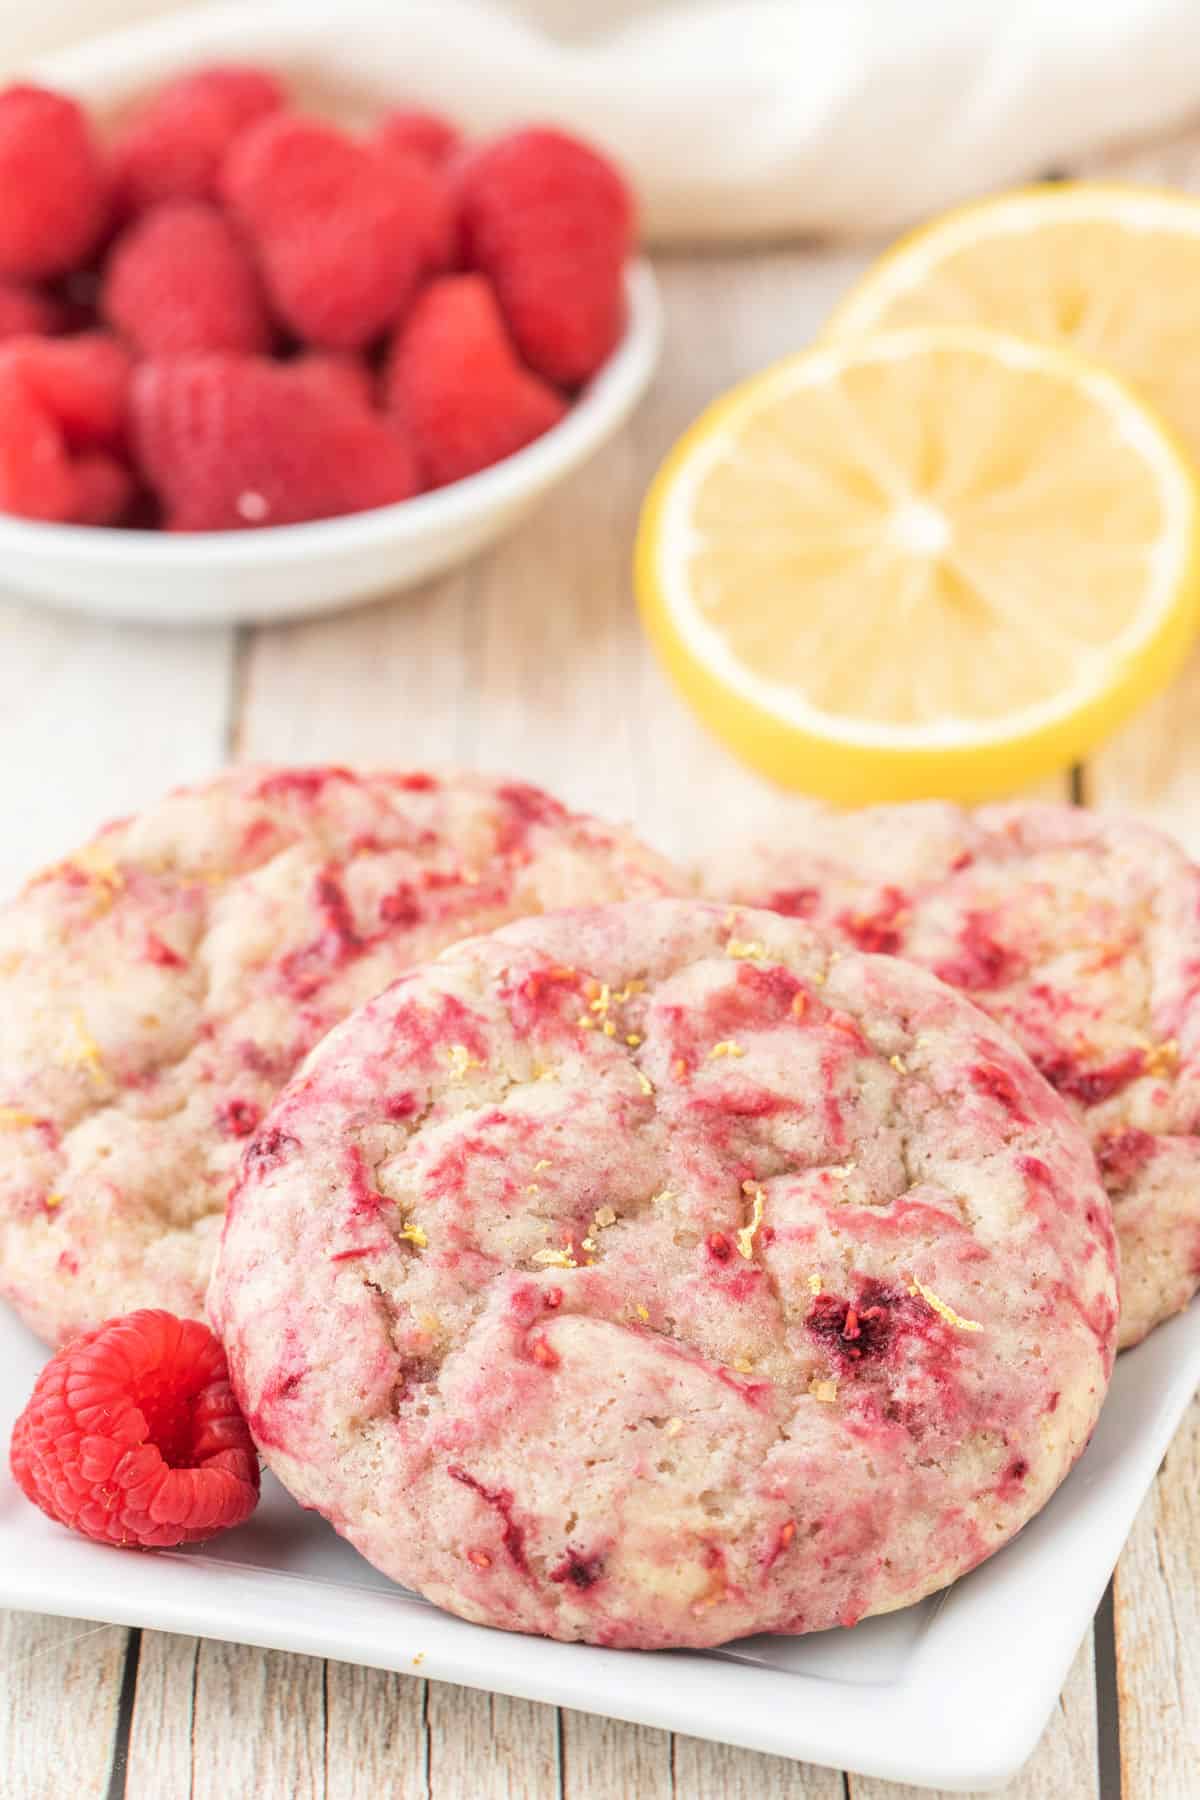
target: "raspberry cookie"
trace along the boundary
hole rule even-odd
[[[907,1604],[952,1580],[1008,1541],[1062,1480],[1093,1427],[1115,1353],[1116,1283],[1111,1217],[1084,1134],[1010,1038],[949,987],[894,959],[830,951],[801,923],[694,901],[666,900],[529,919],[451,949],[345,1020],[306,1063],[251,1142],[232,1201],[209,1300],[239,1399],[268,1461],[302,1503],[319,1508],[376,1566],[463,1617],[504,1628],[633,1648],[712,1644],[753,1631],[807,1632]]]
[[[230,1178],[247,1141],[295,1065],[332,1024],[407,968],[461,937],[544,908],[675,891],[673,871],[627,834],[567,810],[539,789],[467,774],[373,773],[323,769],[234,770],[101,832],[87,847],[41,875],[0,916],[0,1291],[42,1337],[61,1341],[117,1313],[152,1305],[185,1316],[200,1313]]]
[[[870,809],[853,814],[817,813],[789,833],[786,847],[725,859],[709,880],[710,890],[806,919],[860,949],[888,952],[918,962],[965,992],[1009,1030],[1087,1126],[1111,1198],[1122,1260],[1121,1344],[1128,1347],[1186,1304],[1200,1283],[1200,872],[1164,834],[1133,821],[1055,806],[987,807],[972,814],[942,803]]]

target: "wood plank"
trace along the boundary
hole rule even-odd
[[[1119,1564],[1116,1582],[1115,1627],[1119,1692],[1122,1783],[1125,1800],[1190,1800],[1200,1788],[1200,1400],[1196,1401],[1167,1454],[1157,1483],[1144,1503]]]
[[[1100,1788],[1092,1634],[1090,1630],[1076,1657],[1056,1709],[1040,1743],[1016,1781],[1004,1789],[1005,1800],[1099,1800]],[[915,1792],[925,1800],[954,1800],[941,1790],[919,1789],[851,1774],[847,1779],[847,1800],[912,1800]],[[1124,1800],[1143,1800],[1127,1791]],[[1143,1799],[1151,1800],[1149,1789]],[[1164,1793],[1156,1800],[1168,1800]]]
[[[201,1639],[196,1658],[192,1716],[193,1746],[191,1800],[230,1800],[230,1796],[254,1796],[256,1800],[321,1800],[325,1792],[325,1750],[324,1663],[319,1659]]]
[[[130,1726],[123,1800],[190,1800],[193,1774],[193,1714],[199,1643],[195,1638],[149,1631],[142,1632],[133,1707]]]
[[[538,1800],[558,1800],[560,1790],[557,1710],[550,1706],[431,1681],[428,1685],[426,1712],[429,1745],[428,1800]],[[422,1791],[396,1785],[397,1795]]]
[[[329,1661],[325,1666],[325,1800],[382,1800],[390,1794],[409,1800],[425,1800],[430,1793],[428,1758],[429,1738],[425,1715],[426,1682],[406,1675]]]
[[[676,1734],[674,1742],[674,1800],[843,1800],[846,1791],[842,1775],[836,1771]]]
[[[211,772],[223,759],[233,640],[230,631],[172,633],[112,626],[0,600],[0,807],[6,828],[0,844],[0,894],[6,893],[35,868],[61,855],[111,816],[128,812],[159,796],[166,787]]]
[[[15,1800],[101,1800],[108,1793],[127,1633],[121,1628],[17,1612],[0,1612],[0,1789]]]
[[[629,1724],[564,1708],[561,1713],[562,1749],[562,1800],[609,1800],[609,1796],[635,1796],[637,1800],[672,1800],[674,1789],[672,1766],[672,1734],[662,1730]]]
[[[129,1744],[125,1800],[228,1800],[231,1795],[254,1795],[256,1800],[325,1800],[325,1670],[322,1660],[172,1634],[145,1632],[143,1638]],[[344,1719],[338,1726],[339,1746],[345,1746]]]
[[[344,613],[252,635],[245,655],[240,712],[232,737],[235,754],[248,760],[392,763],[469,761],[478,703],[470,682],[474,598],[481,572],[478,565],[407,595]]]

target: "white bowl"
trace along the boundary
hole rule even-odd
[[[637,261],[627,271],[628,323],[621,343],[560,424],[520,452],[465,480],[396,505],[311,523],[234,532],[183,534],[42,524],[0,514],[0,583],[14,594],[98,616],[170,625],[265,621],[341,608],[367,596],[408,587],[457,565],[506,531],[615,433],[642,395],[655,368],[661,339],[661,312],[656,283],[648,265]],[[145,90],[187,66],[251,53],[287,73],[298,51],[312,53],[314,24],[311,14],[291,22],[283,9],[272,7],[270,50],[261,7],[186,14],[186,39],[175,20],[128,31],[37,65],[38,78],[59,83],[109,118]],[[323,109],[340,115],[378,105],[379,93],[349,93],[343,68]],[[311,55],[305,55],[308,79],[299,85],[303,104],[320,108],[325,97],[313,80]]]

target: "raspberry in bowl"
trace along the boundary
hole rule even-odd
[[[168,624],[264,619],[328,610],[437,575],[490,543],[618,429],[650,380],[661,334],[657,293],[649,268],[631,259],[634,208],[624,181],[602,154],[560,130],[525,126],[473,142],[452,122],[355,71],[360,90],[322,53],[329,22],[300,19],[284,34],[250,7],[241,14],[143,26],[43,62],[23,89],[0,92],[0,188],[32,129],[57,147],[33,160],[53,189],[0,250],[0,547],[13,590],[85,612]],[[108,411],[96,429],[97,392]]]

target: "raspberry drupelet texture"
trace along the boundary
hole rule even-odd
[[[0,91],[0,277],[35,280],[57,277],[80,265],[97,244],[108,222],[110,202],[108,179],[99,147],[83,110],[70,98],[30,85],[15,85]]]
[[[282,112],[257,124],[240,138],[224,164],[221,177],[222,195],[231,215],[253,244],[273,307],[282,322],[309,345],[329,349],[362,348],[399,319],[431,257],[430,193],[437,180],[428,166],[413,159],[407,171],[398,170],[398,157],[367,141],[356,140],[330,124]]]
[[[108,260],[99,300],[106,319],[144,356],[168,356],[206,350],[265,352],[270,347],[272,332],[258,276],[248,251],[217,207],[205,203],[177,201],[156,206],[122,234]]]
[[[1084,1134],[1012,1040],[956,992],[897,960],[835,951],[794,920],[667,898],[549,915],[455,945],[348,1017],[314,1052],[257,1129],[232,1198],[209,1301],[252,1432],[276,1474],[385,1572],[466,1618],[505,1628],[631,1648],[710,1644],[755,1631],[807,1632],[913,1602],[998,1550],[1047,1499],[1089,1437],[1111,1372],[1118,1314],[1112,1221]]]
[[[163,506],[166,527],[174,531],[234,530],[305,522],[397,503],[420,491],[416,459],[404,436],[362,402],[351,381],[314,377],[298,363],[276,363],[265,357],[213,351],[150,361],[138,366],[131,388],[133,438],[140,465]]]
[[[117,206],[125,215],[165,201],[205,201],[217,198],[220,169],[236,138],[252,124],[283,106],[285,97],[279,78],[267,71],[248,65],[218,65],[195,71],[166,84],[139,110],[117,138],[113,150]]]
[[[1009,1031],[1085,1125],[1112,1201],[1122,1266],[1121,1344],[1129,1346],[1187,1303],[1200,1284],[1200,871],[1166,835],[1136,821],[1063,806],[996,806],[970,811],[934,802],[840,814],[817,808],[794,822],[785,842],[720,854],[704,872],[708,892],[806,919],[848,946],[891,953],[920,964],[963,991]]]
[[[237,768],[112,825],[36,878],[0,914],[0,1290],[38,1334],[59,1343],[114,1314],[148,1305],[199,1316],[230,1179],[245,1149],[263,1161],[270,1145],[257,1126],[289,1074],[327,1030],[405,970],[458,939],[529,913],[586,901],[682,891],[683,877],[624,830],[574,811],[529,784],[467,773],[324,767]]]
[[[381,119],[373,134],[376,142],[389,150],[407,155],[417,155],[435,168],[446,164],[462,147],[462,136],[458,129],[441,115],[429,111],[409,109],[393,109]]]
[[[509,329],[526,364],[551,383],[574,389],[593,376],[615,347],[624,324],[623,266],[634,245],[634,208],[631,193],[613,164],[582,141],[552,129],[525,129],[497,139],[466,157],[458,173],[463,249],[467,265],[486,274],[494,286]]]
[[[259,1498],[259,1463],[247,1426],[232,1394],[223,1350],[207,1325],[156,1310],[142,1310],[108,1322],[61,1349],[40,1372],[31,1399],[14,1426],[10,1456],[13,1475],[24,1494],[54,1520],[99,1541],[119,1546],[166,1547],[202,1541],[249,1518]]]
[[[519,362],[489,283],[480,275],[446,276],[428,285],[391,345],[383,379],[385,407],[415,447],[425,482],[433,488],[462,479],[518,451],[557,424],[568,412],[564,398]]]

